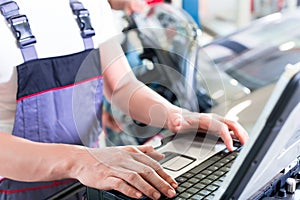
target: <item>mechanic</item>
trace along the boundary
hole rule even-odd
[[[0,173],[2,177],[0,183],[0,199],[44,199],[78,181],[87,186],[107,190],[114,189],[134,198],[139,198],[144,194],[153,199],[159,199],[162,193],[168,197],[174,197],[177,184],[155,160],[163,159],[162,155],[149,146],[133,146],[102,148],[94,148],[97,144],[98,135],[101,131],[101,100],[104,93],[107,99],[137,120],[155,126],[165,127],[176,133],[197,130],[212,131],[219,134],[229,150],[233,150],[232,137],[237,137],[243,145],[248,137],[247,133],[238,123],[213,114],[193,113],[174,106],[140,82],[135,78],[118,42],[114,39],[118,32],[114,30],[114,24],[109,3],[103,0],[84,0],[80,2],[73,0],[34,1],[36,0],[19,1],[0,0],[0,5],[2,16],[0,23],[1,30],[0,43],[0,138]],[[121,8],[128,5],[129,0],[115,0]]]

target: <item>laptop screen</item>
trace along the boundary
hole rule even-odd
[[[300,125],[296,119],[300,117],[300,64],[293,66],[288,66],[286,71],[278,82],[264,110],[261,114],[251,134],[252,137],[241,152],[220,189],[220,197],[216,199],[247,199],[266,184],[300,155]]]

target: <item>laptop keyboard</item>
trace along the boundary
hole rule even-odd
[[[234,152],[229,152],[225,149],[211,157],[207,160],[201,163],[187,172],[176,178],[179,185],[177,189],[177,193],[176,200],[186,199],[199,200],[201,199],[206,200],[213,199],[215,195],[216,190],[219,188],[223,181],[227,172],[229,171],[232,164],[235,159],[240,151],[241,148],[237,148]]]
[[[242,147],[241,146],[230,152],[225,149],[209,158],[205,161],[196,166],[187,172],[176,178],[175,178],[178,183],[177,193],[176,197],[171,199],[178,200],[208,200],[213,199],[217,190],[222,183],[233,162],[239,153]],[[125,199],[127,200],[132,199],[116,191],[110,191],[100,190],[100,194],[96,193],[97,199]],[[150,198],[143,196],[140,200],[147,200]],[[170,199],[164,196],[160,200]],[[163,153],[167,156],[170,152]]]

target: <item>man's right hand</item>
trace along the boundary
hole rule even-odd
[[[98,149],[81,148],[80,155],[76,155],[77,159],[77,163],[75,164],[76,170],[75,178],[85,185],[91,187],[104,190],[116,190],[132,198],[141,198],[143,194],[153,199],[160,199],[161,193],[170,198],[175,197],[175,188],[178,186],[176,182],[171,176],[167,174],[156,160],[161,160],[164,156],[156,151],[150,146],[124,146],[122,147],[113,147]]]

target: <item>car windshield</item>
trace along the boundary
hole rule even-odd
[[[300,61],[300,37],[291,39],[282,44],[278,46],[271,46],[263,49],[253,50],[254,55],[248,55],[253,53],[249,52],[241,57],[240,59],[230,62],[226,64],[227,68],[225,72],[242,84],[251,90],[254,90],[262,87],[274,82],[278,80],[281,75],[284,71],[287,64],[295,64]]]
[[[278,80],[278,79],[284,70],[287,64],[294,64],[300,61],[300,18],[299,9],[294,12],[288,13],[277,13],[263,18],[254,22],[249,26],[221,40],[211,43],[206,48],[209,55],[215,62],[218,66],[235,80],[251,90],[254,90],[270,84]],[[230,43],[236,45],[228,45]]]

